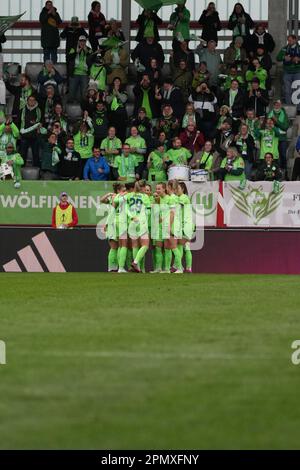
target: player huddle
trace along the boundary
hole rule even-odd
[[[130,271],[141,273],[145,273],[145,255],[151,248],[153,269],[150,273],[192,273],[192,256],[190,245],[194,232],[192,205],[185,184],[172,179],[166,183],[157,183],[152,194],[152,186],[142,181],[134,183],[114,183],[114,193],[109,193],[102,197],[101,202],[109,205],[108,216],[106,220],[105,231],[110,247],[108,259],[108,271],[123,273]],[[183,260],[185,265],[185,271],[183,265]]]

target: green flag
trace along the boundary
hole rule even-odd
[[[14,16],[0,16],[0,35],[3,35],[7,30],[11,28],[11,26],[17,22],[26,12],[22,13],[22,14]]]
[[[184,4],[186,0],[135,0],[142,8],[150,10],[154,10],[158,11],[162,6],[166,6],[180,4]]]

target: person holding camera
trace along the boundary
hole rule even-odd
[[[193,103],[195,111],[197,128],[199,130],[204,134],[205,138],[209,140],[209,139],[214,137],[216,121],[217,119],[217,99],[215,95],[208,87],[207,83],[205,82],[197,86],[196,90],[193,90],[189,98],[189,102]]]
[[[278,161],[275,161],[272,153],[268,152],[267,154],[266,152],[264,159],[261,163],[258,169],[257,168],[256,179],[258,181],[281,181],[282,179],[282,173],[279,166]]]
[[[227,151],[226,157],[222,161],[221,166],[219,172],[219,176],[221,180],[226,182],[237,181],[241,183],[245,181],[245,164],[243,158],[239,156],[237,149],[234,147],[229,147]]]

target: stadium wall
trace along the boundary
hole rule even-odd
[[[0,231],[0,272],[107,272],[107,265],[108,245],[106,241],[102,241],[97,238],[95,229],[84,228],[67,231],[60,231],[51,229],[2,227]],[[273,230],[230,230],[206,229],[204,236],[204,247],[198,251],[193,251],[193,273],[271,274],[300,274],[300,240],[299,231]]]

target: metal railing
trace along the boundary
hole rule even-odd
[[[43,51],[40,42],[40,23],[37,21],[21,21],[16,23],[12,29],[6,33],[7,41],[3,46],[4,62],[17,62],[21,64],[24,69],[26,62],[42,62]],[[172,32],[167,29],[168,22],[164,22],[160,27],[161,43],[167,58],[170,52],[172,41]],[[219,33],[219,40],[218,49],[222,54],[232,39],[232,32],[228,28],[228,22],[222,22],[222,29]],[[136,22],[131,22],[130,50],[136,46],[135,38],[137,33],[137,26]],[[200,35],[202,30],[198,22],[193,21],[190,25],[192,34]],[[61,46],[58,52],[58,60],[63,63],[65,60],[64,41],[61,41]],[[197,41],[190,41],[190,47],[192,50],[197,46]],[[257,24],[262,24],[267,27],[268,21],[258,21]],[[82,24],[85,29],[89,29],[87,22],[81,21]],[[62,29],[69,23],[62,23],[60,29]]]

